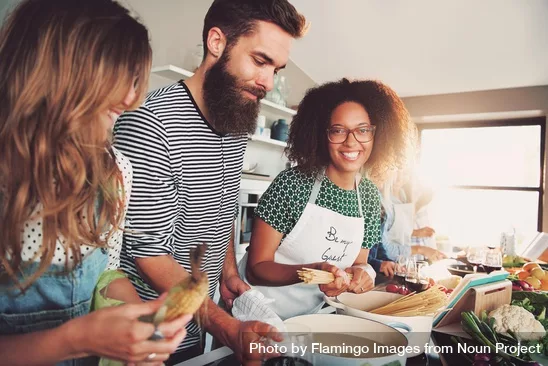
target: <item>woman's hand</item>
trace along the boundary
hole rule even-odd
[[[350,282],[346,272],[339,268],[326,262],[321,262],[316,265],[316,269],[325,271],[330,272],[335,276],[335,280],[329,284],[319,285],[320,290],[328,297],[334,297],[346,291]]]
[[[380,266],[380,272],[384,274],[386,276],[391,278],[394,276],[395,268],[395,262],[389,261],[383,261]]]
[[[350,274],[352,274],[352,279],[348,287],[348,291],[353,292],[358,294],[366,292],[370,290],[375,286],[373,280],[365,270],[359,266],[353,266],[352,267],[348,267],[345,271]]]
[[[82,354],[91,354],[126,362],[130,364],[143,361],[152,364],[159,364],[168,359],[170,354],[174,352],[186,335],[185,326],[191,318],[191,315],[186,315],[172,321],[159,324],[158,329],[164,336],[164,340],[154,341],[147,340],[155,331],[155,326],[149,323],[145,323],[138,320],[139,316],[152,314],[159,309],[166,297],[162,296],[156,300],[140,304],[130,304],[101,309],[75,320],[72,325],[74,330],[69,337],[69,344],[75,349],[75,353]]]

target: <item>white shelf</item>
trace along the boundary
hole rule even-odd
[[[159,66],[151,68],[151,72],[162,77],[172,80],[177,81],[183,79],[183,80],[191,77],[194,73],[179,67],[172,65],[166,65],[164,66]],[[294,116],[297,112],[292,109],[278,105],[268,100],[262,99],[261,104],[268,109],[273,110],[274,113],[285,114],[290,116]]]
[[[296,115],[297,112],[295,110],[285,107],[276,104],[272,102],[262,98],[261,102],[263,105],[274,110],[275,112],[280,113],[280,112],[292,116]]]
[[[286,147],[288,143],[281,141],[277,140],[259,136],[255,135],[249,135],[248,138],[249,140],[263,143],[277,146],[282,147]]]
[[[163,66],[153,67],[150,72],[171,80],[177,81],[181,79],[186,79],[192,76],[194,73],[179,67],[172,65],[167,65]]]

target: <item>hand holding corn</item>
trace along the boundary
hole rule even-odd
[[[150,317],[141,317],[140,320],[146,322],[150,322],[156,325],[156,326],[163,322],[175,319],[184,314],[194,314],[200,307],[207,296],[209,287],[207,273],[200,271],[200,265],[207,248],[207,244],[202,244],[190,250],[191,264],[191,274],[169,290],[167,298],[164,303],[156,313]]]

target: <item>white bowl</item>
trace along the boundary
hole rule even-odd
[[[407,317],[397,316],[381,315],[370,313],[369,311],[385,305],[403,296],[401,295],[392,293],[377,291],[370,291],[361,294],[349,293],[343,293],[335,298],[325,297],[326,302],[337,309],[337,313],[377,321],[389,325],[394,325],[394,323],[402,323],[408,326],[409,330],[404,333],[408,340],[413,350],[409,355],[411,357],[424,353],[425,344],[429,344],[432,328],[433,320],[433,316],[411,316]]]
[[[364,350],[364,346],[368,345],[369,352],[358,357],[335,356],[316,350],[312,354],[314,366],[360,366],[366,364],[373,366],[381,366],[398,360],[402,366],[406,364],[407,355],[403,350],[409,346],[407,338],[394,328],[376,321],[335,314],[309,314],[286,319],[284,323],[300,324],[310,329],[314,338],[313,342],[321,342],[323,347],[340,346],[360,347],[360,350]],[[374,354],[372,342],[402,350],[400,353]],[[355,336],[350,338],[347,336]]]

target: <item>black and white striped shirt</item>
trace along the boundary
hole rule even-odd
[[[182,81],[149,93],[144,103],[138,110],[127,112],[119,118],[114,128],[115,146],[129,158],[133,166],[133,188],[127,216],[121,258],[121,267],[130,277],[142,299],[151,300],[159,295],[138,275],[133,258],[149,257],[169,254],[190,273],[189,249],[205,241],[209,246],[201,268],[207,272],[210,285],[209,296],[213,297],[222,268],[231,233],[239,190],[243,161],[247,140],[245,136],[220,135],[209,124],[200,111],[188,89]],[[187,335],[180,349],[189,347],[198,343],[200,339],[200,330],[194,322],[187,326]]]

